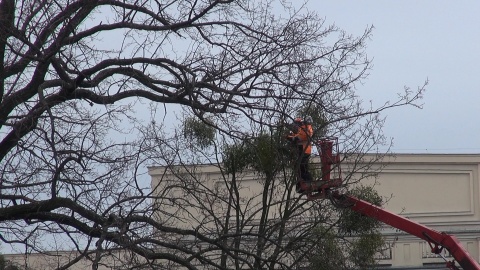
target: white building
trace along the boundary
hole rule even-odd
[[[474,259],[478,261],[480,256],[480,155],[462,154],[399,154],[395,156],[388,156],[373,166],[384,168],[376,179],[370,178],[362,180],[362,184],[373,185],[380,195],[389,199],[384,206],[387,210],[396,213],[434,229],[456,236]],[[386,225],[383,232],[390,247],[382,255],[380,261],[381,269],[446,269],[444,260],[431,253],[429,245],[424,241]],[[32,254],[26,256],[18,254],[5,255],[6,258],[21,264],[38,265],[42,269],[49,269],[48,265],[68,261],[69,252],[61,253],[55,254],[68,256],[55,256],[53,261],[42,255]],[[217,166],[201,166],[197,172],[203,174],[212,190],[220,183],[221,175]],[[242,178],[242,184],[247,188],[241,189],[244,197],[254,196],[262,190],[257,177],[252,175]],[[152,180],[152,187],[159,187],[162,181],[169,178],[169,172],[163,167],[153,167],[149,170]],[[163,204],[164,212],[176,217],[185,214],[177,209],[170,210]],[[84,269],[88,268],[88,262],[82,261],[69,269]],[[179,227],[186,226],[191,228],[193,223],[189,221],[183,224],[179,223]],[[171,196],[175,197],[175,190],[171,190]],[[345,164],[344,169],[348,170],[349,165]],[[447,259],[453,259],[446,252]]]
[[[373,169],[382,167],[382,171],[375,178],[371,177],[360,181],[365,185],[373,185],[379,194],[387,200],[384,208],[435,230],[456,236],[461,243],[474,259],[480,261],[480,155],[476,154],[398,154],[385,157],[374,165]],[[416,237],[405,233],[389,226],[384,226],[383,232],[390,247],[380,257],[381,269],[446,269],[444,260],[437,255],[431,253],[431,248],[427,242]],[[207,166],[202,169],[214,183],[219,177],[219,170],[213,166]],[[152,183],[155,187],[159,176],[165,177],[163,168],[151,168]],[[261,189],[260,185],[251,178],[247,180],[250,192],[254,189]],[[453,259],[445,250],[442,255],[449,260]],[[344,164],[344,170],[348,170],[349,164]]]
[[[480,239],[480,178],[479,174],[480,164],[480,155],[460,154],[401,154],[394,157],[390,157],[385,160],[386,166],[379,175],[375,187],[379,194],[390,199],[385,205],[386,209],[420,223],[438,231],[444,232],[456,236],[474,259],[478,261],[480,257],[479,251]],[[424,241],[391,228],[386,228],[383,232],[392,246],[391,252],[381,262],[386,268],[405,269],[404,267],[414,267],[411,269],[432,269],[438,266],[443,266],[443,260],[431,254],[429,245]]]

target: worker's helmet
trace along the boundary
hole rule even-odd
[[[303,119],[299,117],[297,117],[294,119],[294,123],[302,123],[303,121]]]

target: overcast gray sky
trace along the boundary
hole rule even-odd
[[[390,110],[386,112],[387,122],[384,130],[386,135],[394,138],[393,152],[406,153],[480,153],[480,14],[480,1],[411,0],[395,1],[378,0],[360,1],[347,0],[313,1],[307,5],[309,9],[314,10],[326,18],[327,22],[334,23],[351,34],[360,35],[369,24],[375,27],[372,39],[368,44],[367,53],[373,60],[374,67],[364,85],[358,85],[359,93],[366,102],[372,100],[376,105],[394,99],[397,92],[401,92],[404,86],[415,88],[421,85],[428,78],[429,84],[423,101],[424,105],[422,110],[411,107]]]

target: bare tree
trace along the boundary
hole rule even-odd
[[[336,208],[327,200],[309,201],[295,191],[296,176],[290,150],[280,126],[271,132],[259,131],[253,138],[231,141],[230,138],[223,140],[219,138],[210,140],[218,156],[208,154],[211,150],[204,144],[182,142],[178,145],[188,145],[178,151],[184,153],[190,151],[197,154],[201,153],[207,164],[197,165],[190,163],[154,167],[154,187],[157,191],[155,212],[159,214],[157,220],[172,224],[187,224],[203,235],[215,235],[217,240],[215,245],[203,239],[186,237],[181,239],[187,250],[196,250],[203,260],[197,263],[210,264],[219,263],[221,268],[234,269],[296,269],[304,267],[323,265],[323,269],[356,269],[360,266],[371,267],[375,259],[375,251],[379,251],[383,243],[378,231],[379,221],[365,220],[341,208]],[[197,122],[193,136],[186,136],[187,141],[199,141],[204,142],[211,138],[210,127],[206,125],[201,130]],[[151,157],[157,157],[157,164],[169,164],[172,160],[163,152],[157,154],[158,148],[152,147]],[[381,204],[381,198],[369,187],[363,192],[357,191],[358,195]],[[354,174],[350,173],[345,176],[345,183],[362,180],[362,176],[354,178]],[[171,242],[163,233],[156,233],[153,238]],[[344,259],[332,260],[334,250],[343,254]],[[312,169],[319,169],[321,165],[312,163]],[[188,135],[192,135],[192,128],[186,128]],[[353,258],[346,258],[347,254],[355,254]],[[312,172],[318,177],[322,172]],[[176,250],[165,248],[174,254]],[[168,211],[163,207],[168,204]]]
[[[170,208],[191,206],[191,201],[203,202],[203,206],[195,209],[203,218],[215,213],[208,222],[225,222],[226,214],[211,211],[223,202],[237,198],[228,193],[215,193],[216,189],[201,189],[202,182],[183,170],[179,182],[154,194],[145,179],[143,167],[154,162],[166,166],[199,162],[197,152],[182,148],[181,133],[169,133],[167,127],[175,109],[181,107],[211,128],[228,142],[253,137],[289,119],[303,108],[311,108],[323,112],[328,133],[342,138],[345,153],[370,151],[385,139],[381,133],[382,118],[378,114],[385,109],[411,104],[415,106],[423,91],[423,86],[416,91],[406,90],[398,99],[378,108],[364,108],[355,94],[355,85],[366,78],[371,64],[364,51],[372,29],[368,28],[358,37],[349,35],[332,25],[327,25],[322,17],[302,8],[298,9],[282,1],[206,1],[97,1],[87,0],[67,1],[1,0],[0,5],[0,135],[0,239],[5,243],[22,246],[25,252],[42,252],[47,250],[72,248],[78,251],[78,257],[62,267],[67,267],[83,258],[91,259],[95,270],[104,256],[120,250],[132,255],[131,264],[159,268],[174,265],[197,270],[197,263],[220,269],[230,268],[224,259],[219,261],[209,255],[216,252],[234,259],[234,263],[259,268],[265,266],[278,267],[274,260],[283,254],[285,247],[277,244],[271,253],[252,252],[234,240],[244,236],[236,235],[225,226],[222,231],[209,231],[197,226],[180,228],[171,220],[182,218],[171,214]],[[257,236],[277,231],[264,227],[259,231],[251,231],[248,236],[255,238],[259,247],[267,246],[275,235]],[[192,199],[171,195],[172,187],[193,190],[186,183],[206,192]],[[279,192],[278,171],[267,175],[263,193]],[[286,222],[306,209],[278,219],[270,225],[286,229]],[[206,162],[219,153],[215,147],[201,159]],[[192,239],[200,241],[198,248],[209,248],[211,253],[190,247]],[[159,120],[158,104],[164,106],[163,115],[165,122]],[[262,215],[263,224],[269,227],[271,216]],[[293,256],[294,263],[282,264],[284,268],[294,267],[297,259]],[[161,213],[172,219],[158,220]],[[307,211],[317,211],[315,206],[308,205]],[[283,200],[269,203],[284,204]]]

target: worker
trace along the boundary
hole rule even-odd
[[[294,118],[294,123],[290,127],[290,133],[287,137],[287,140],[295,144],[296,151],[297,157],[297,161],[296,165],[298,166],[300,174],[300,180],[307,182],[311,182],[312,178],[308,168],[309,159],[311,154],[312,146],[312,138],[313,134],[312,121],[311,117],[306,117],[304,121],[301,117]]]

